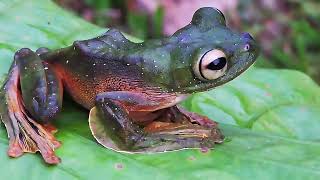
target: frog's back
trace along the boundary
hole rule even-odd
[[[48,58],[44,57],[45,60],[54,66],[57,72],[63,81],[65,89],[73,98],[77,102],[87,108],[93,107],[95,98],[96,95],[102,92],[117,91],[128,91],[145,92],[149,87],[144,85],[141,69],[137,64],[139,64],[139,59],[134,60],[129,64],[125,59],[123,51],[127,51],[131,48],[135,48],[136,44],[129,41],[118,31],[114,30],[110,30],[102,36],[93,39],[81,41],[77,41],[71,46],[63,49],[57,50],[48,55]]]

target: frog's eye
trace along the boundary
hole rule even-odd
[[[227,68],[227,61],[225,53],[223,51],[216,49],[207,52],[200,58],[198,60],[193,69],[198,78],[202,80],[213,80],[218,78],[222,76],[225,72]]]

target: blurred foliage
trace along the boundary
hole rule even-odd
[[[320,81],[320,63],[318,60],[320,56],[320,1],[316,0],[271,0],[267,1],[257,0],[228,0],[229,4],[214,0],[206,0],[207,4],[211,2],[213,6],[221,5],[226,16],[230,26],[241,31],[247,31],[253,34],[259,41],[263,50],[256,66],[262,67],[295,69],[306,73],[311,76],[319,83]],[[184,12],[192,13],[190,9],[184,9],[183,3],[191,3],[188,1],[176,1],[172,0],[160,1],[134,0],[55,0],[59,4],[72,10],[86,19],[103,27],[115,27],[120,29],[142,39],[151,38],[157,38],[166,35],[164,29],[168,26],[175,26],[173,19],[185,20]],[[204,5],[196,1],[192,1],[194,7]],[[176,12],[177,7],[182,7],[181,12]],[[170,18],[164,15],[169,12]],[[232,8],[236,6],[236,12]],[[176,13],[176,17],[171,15]]]
[[[251,4],[255,9],[254,14],[260,14],[254,18],[249,18],[245,20],[244,28],[246,26],[247,31],[254,32],[260,41],[263,51],[260,60],[256,65],[264,67],[283,68],[295,69],[306,73],[314,78],[319,84],[320,80],[320,63],[318,59],[320,56],[320,11],[315,8],[320,6],[320,1],[315,1],[309,0],[305,1],[293,0],[287,1],[277,1],[276,7],[265,7],[264,4],[255,2]]]

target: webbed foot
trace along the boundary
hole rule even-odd
[[[51,164],[57,164],[60,162],[60,158],[55,155],[54,150],[60,146],[60,142],[56,140],[53,135],[57,130],[47,122],[54,118],[61,108],[62,92],[61,81],[57,78],[51,68],[40,59],[38,55],[29,49],[25,48],[16,52],[14,61],[12,65],[7,78],[3,86],[0,90],[0,117],[6,128],[9,139],[9,144],[8,155],[11,157],[18,157],[26,153],[31,153],[40,152],[46,163]]]
[[[25,153],[31,153],[40,152],[46,163],[51,164],[57,164],[60,162],[60,158],[55,155],[54,150],[60,146],[60,142],[56,140],[53,135],[53,131],[48,130],[31,118],[29,114],[26,112],[19,89],[17,84],[18,82],[19,76],[17,67],[12,67],[9,77],[5,85],[0,92],[0,113],[2,121],[6,127],[9,138],[9,147],[7,152],[10,157],[17,157],[21,156]]]

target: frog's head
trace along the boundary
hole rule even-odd
[[[225,17],[218,9],[205,7],[196,11],[190,24],[180,30],[161,43],[167,47],[165,48],[170,59],[168,62],[165,76],[170,80],[167,87],[173,91],[177,92],[188,93],[208,90],[223,84],[237,77],[254,63],[259,53],[259,48],[256,42],[249,33],[240,33],[233,31],[226,26]]]

